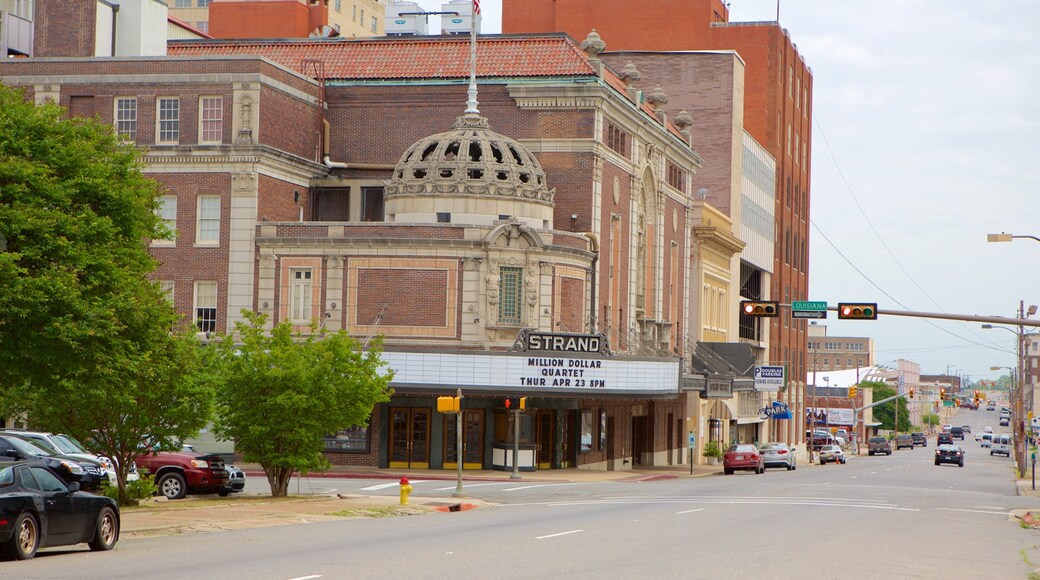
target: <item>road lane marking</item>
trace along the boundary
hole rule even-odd
[[[305,576],[289,579],[290,580],[313,580],[318,578],[322,578],[322,576],[320,575],[308,575],[310,576]]]
[[[920,509],[912,508],[904,508],[892,505],[879,505],[840,503],[833,503],[826,500],[814,501],[759,501],[737,500],[712,501],[708,500],[687,500],[681,501],[664,499],[666,500],[621,501],[591,500],[582,501],[564,502],[532,503],[523,505],[547,505],[553,507],[576,506],[585,506],[603,504],[614,504],[618,505],[631,504],[661,504],[698,502],[719,505],[762,505],[795,506],[840,507],[862,509],[876,509],[898,511],[920,512]]]
[[[676,515],[680,515],[685,514],[696,512],[703,511],[703,508],[698,508],[696,509],[688,510],[677,512],[676,511]]]
[[[960,512],[981,513],[1001,515],[1007,515],[1011,512],[1005,511],[992,511],[976,510],[968,509],[946,508],[936,508],[944,511],[956,511]]]
[[[538,540],[557,537],[578,533],[581,533],[585,530],[578,529],[574,530],[552,534],[537,537],[534,539],[540,539]]]
[[[386,483],[369,486],[361,489],[358,491],[375,491],[385,489],[396,486],[400,486],[399,482],[389,482],[391,483]],[[431,480],[415,480],[410,482],[413,486],[417,484],[425,483]]]
[[[896,505],[887,503],[883,500],[860,498],[823,497],[805,496],[679,496],[662,498],[658,496],[609,496],[602,499],[623,501],[634,500],[646,500],[655,501],[664,499],[679,502],[695,502],[709,500],[748,500],[771,501],[790,501],[795,500],[841,502],[870,503],[889,505]]]
[[[512,482],[496,482],[492,483],[468,484],[464,485],[464,488],[471,488],[487,486],[502,485],[506,485],[514,483]],[[454,486],[438,488],[433,491],[440,491],[453,490],[457,488],[457,485],[452,485]]]
[[[858,478],[858,476],[851,476],[850,479],[854,479]]]
[[[563,486],[578,485],[575,483],[557,483],[555,484],[537,484],[518,487],[505,489],[502,491],[507,492],[521,490],[555,486]]]

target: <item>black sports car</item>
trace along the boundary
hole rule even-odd
[[[118,540],[120,519],[117,503],[113,499],[80,491],[77,481],[66,485],[57,472],[40,462],[17,462],[0,465],[0,554],[8,558],[21,560],[33,558],[38,548],[86,543],[95,551],[112,549]]]
[[[951,463],[956,464],[963,468],[964,464],[964,452],[960,447],[953,445],[944,445],[939,446],[936,450],[934,464],[937,466],[943,463]]]
[[[98,490],[102,483],[108,481],[107,472],[100,461],[63,455],[54,455],[31,440],[14,434],[5,433],[0,435],[0,466],[4,466],[3,462],[20,460],[33,461],[39,461],[54,469],[66,483],[78,482],[83,490]]]

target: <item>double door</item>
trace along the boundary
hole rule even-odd
[[[479,409],[468,409],[462,411],[462,417],[463,435],[462,439],[463,447],[462,457],[463,463],[463,469],[483,469],[484,433],[484,411]],[[457,437],[457,415],[447,413],[444,417],[444,469],[458,469]]]
[[[390,409],[390,431],[389,468],[405,468],[428,469],[430,458],[430,426],[431,408],[416,408],[394,407]]]

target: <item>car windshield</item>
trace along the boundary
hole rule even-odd
[[[732,445],[729,450],[731,452],[747,453],[756,451],[754,445],[741,444],[739,445]]]
[[[90,452],[77,440],[67,435],[52,435],[50,438],[57,447],[64,453],[70,453],[89,454]]]
[[[10,436],[5,439],[10,445],[23,454],[34,456],[51,456],[52,454],[43,447],[24,439],[16,437]]]
[[[760,446],[762,450],[780,449],[784,447],[784,444],[778,443],[766,443]]]

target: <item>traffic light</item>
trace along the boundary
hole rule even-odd
[[[848,397],[851,398],[855,398],[855,397],[857,393],[857,386],[855,385],[851,385],[848,389]]]
[[[441,413],[456,413],[460,411],[460,398],[456,396],[454,397],[448,396],[437,397],[437,411]]]
[[[909,398],[914,398],[915,394],[915,389],[912,385],[910,388],[909,386]]]
[[[779,304],[775,301],[741,301],[741,307],[743,312],[750,317],[779,317]]]
[[[838,319],[868,319],[873,320],[877,319],[877,303],[838,303]]]
[[[945,401],[946,397],[946,391],[944,387],[940,387],[940,400],[941,400]]]
[[[526,397],[517,397],[506,397],[504,400],[504,406],[507,411],[512,410],[526,410]]]

